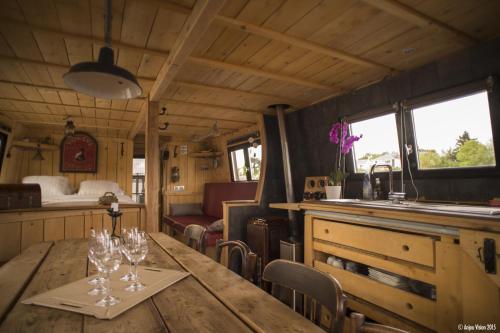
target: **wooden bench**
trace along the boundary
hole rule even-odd
[[[33,244],[20,254],[9,261],[0,268],[0,295],[3,295],[0,298],[0,322],[2,322],[5,316],[15,304],[19,297],[31,280],[37,269],[48,253],[54,242],[43,242],[41,243]]]

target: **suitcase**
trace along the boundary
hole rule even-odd
[[[12,209],[35,208],[41,208],[41,190],[40,185],[36,184],[0,184],[0,210]]]
[[[289,226],[288,219],[283,217],[257,217],[249,220],[247,226],[247,243],[251,250],[256,253],[260,260],[260,270],[257,275],[261,278],[263,270],[267,264],[273,260],[280,258],[280,240],[287,240],[289,236]],[[261,287],[268,288],[267,284],[261,284]]]

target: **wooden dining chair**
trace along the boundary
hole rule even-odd
[[[345,315],[345,304],[346,298],[338,281],[331,276],[306,265],[286,260],[279,259],[273,261],[266,266],[263,273],[263,280],[271,283],[272,287],[272,295],[281,300],[286,299],[284,289],[295,291],[296,299],[303,299],[300,309],[302,314],[316,324],[331,333],[339,333],[343,331],[343,326]],[[322,321],[323,314],[327,317],[328,327],[326,327]],[[329,314],[322,313],[324,307],[327,309]]]
[[[192,248],[201,253],[205,254],[205,237],[207,229],[202,226],[194,224],[190,224],[185,227],[184,231],[184,235],[186,238],[186,245]]]
[[[225,241],[221,240],[217,240],[216,247],[216,258],[217,262],[221,263],[222,249],[225,247],[229,247],[228,264],[228,268],[237,273],[246,279],[253,283],[258,283],[259,277],[257,276],[258,256],[252,252],[248,245],[242,241],[238,240]],[[237,259],[234,255],[238,255]]]
[[[383,325],[371,323],[366,323],[364,314],[353,312],[350,316],[350,333],[407,333],[409,332],[394,327]]]

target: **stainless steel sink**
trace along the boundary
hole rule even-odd
[[[490,216],[495,215],[500,215],[500,209],[491,207],[481,206],[453,205],[455,204],[426,203],[410,201],[405,201],[397,203],[387,200],[374,200],[348,199],[326,199],[321,201],[343,204],[350,204],[358,206],[379,207],[403,209],[422,210],[429,211],[454,213],[486,215]]]

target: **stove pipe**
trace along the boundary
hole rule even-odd
[[[290,106],[286,104],[275,104],[268,107],[276,111],[277,118],[280,137],[282,154],[284,175],[286,195],[287,202],[291,203],[295,202],[292,179],[289,152],[284,113]],[[293,210],[288,210],[288,217],[290,222],[291,240],[294,244],[300,242],[299,233],[299,228],[296,214]]]

